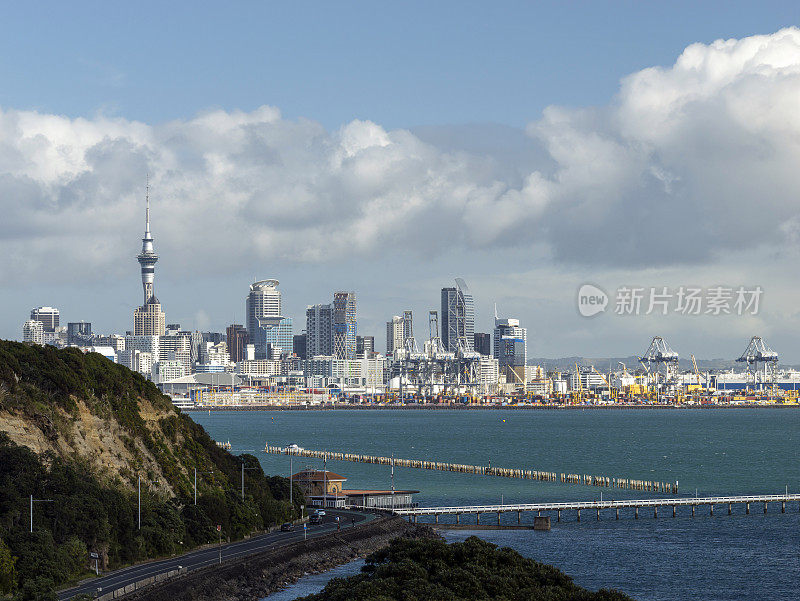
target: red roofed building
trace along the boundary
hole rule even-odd
[[[347,478],[333,472],[327,471],[306,469],[292,475],[292,480],[303,492],[311,507],[343,507],[352,506],[387,509],[394,508],[409,507],[413,505],[412,495],[420,491],[412,490],[401,490],[343,489],[343,484]]]

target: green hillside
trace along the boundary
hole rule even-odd
[[[0,341],[0,593],[20,600],[53,598],[53,589],[88,575],[88,552],[100,553],[104,567],[113,567],[150,558],[174,554],[217,540],[216,524],[221,524],[223,536],[237,539],[295,516],[303,500],[301,492],[294,489],[295,508],[289,506],[288,478],[266,477],[253,455],[235,456],[217,446],[203,428],[175,409],[168,398],[142,376],[95,354]],[[54,501],[34,504],[34,533],[30,532],[30,497]],[[141,477],[142,523],[139,530],[137,515],[137,485]],[[246,468],[244,501],[239,495],[242,460]],[[196,506],[193,483],[196,468],[198,486]]]

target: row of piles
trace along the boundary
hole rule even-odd
[[[551,472],[459,464],[421,460],[397,458],[297,448],[289,448],[275,447],[267,445],[264,451],[271,454],[286,454],[306,457],[382,465],[444,471],[551,482],[556,482],[652,492],[678,493],[678,483],[670,483],[580,474],[568,474]]]

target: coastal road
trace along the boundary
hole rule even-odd
[[[123,568],[83,581],[77,586],[57,592],[59,601],[66,601],[79,594],[94,596],[100,587],[105,593],[149,577],[175,569],[181,566],[191,571],[220,562],[220,552],[222,560],[245,556],[272,549],[278,548],[304,539],[302,524],[289,532],[275,532],[254,536],[248,539],[218,546],[209,547],[166,559],[152,561]],[[340,517],[340,525],[342,530],[353,527],[353,519],[356,525],[365,523],[376,518],[375,514],[356,511],[327,509],[321,525],[308,525],[308,539],[338,530],[335,517]]]

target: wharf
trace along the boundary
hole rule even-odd
[[[460,524],[460,516],[475,514],[478,526],[482,514],[496,514],[498,524],[503,513],[517,513],[517,520],[520,525],[523,512],[556,513],[557,521],[561,521],[561,512],[566,511],[576,511],[578,522],[581,518],[581,511],[595,510],[597,519],[600,520],[601,510],[615,509],[615,517],[619,520],[619,509],[634,508],[634,517],[638,520],[640,508],[653,508],[653,516],[657,519],[659,507],[672,507],[672,517],[677,517],[677,507],[691,507],[691,515],[694,517],[697,507],[708,507],[710,515],[714,515],[714,506],[727,506],[728,515],[733,514],[733,505],[745,505],[745,514],[750,514],[750,504],[763,504],[763,510],[766,515],[769,503],[780,503],[781,513],[785,513],[787,502],[800,502],[800,494],[783,494],[781,495],[753,495],[698,497],[683,497],[652,499],[596,501],[494,505],[446,507],[423,507],[396,509],[394,513],[414,521],[423,516],[432,516],[437,524],[440,516],[451,515],[456,516],[456,524]]]

